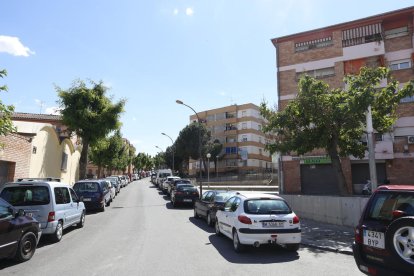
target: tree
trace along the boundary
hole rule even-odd
[[[105,137],[105,138],[101,139],[94,144],[94,145],[90,147],[89,156],[90,161],[91,161],[96,165],[98,166],[98,177],[100,177],[101,173],[101,169],[109,166],[112,158],[112,156],[108,150],[109,146],[109,139]]]
[[[207,147],[207,152],[210,153],[214,161],[215,166],[215,170],[217,173],[217,160],[216,156],[219,156],[223,148],[223,146],[218,139],[213,140],[215,141],[209,141],[207,144],[206,149]]]
[[[68,90],[63,90],[57,86],[56,89],[60,98],[58,102],[60,105],[63,123],[68,127],[69,132],[74,133],[82,139],[82,149],[79,167],[80,178],[85,178],[86,174],[86,169],[88,162],[88,150],[89,146],[94,144],[112,131],[118,129],[120,125],[119,119],[120,115],[124,110],[125,100],[121,100],[116,103],[112,103],[110,98],[106,97],[107,88],[101,82],[97,83],[90,81],[91,87],[89,88],[82,80],[76,80]]]
[[[133,163],[136,169],[140,171],[141,170],[148,170],[152,168],[152,161],[149,155],[144,153],[138,153],[136,157],[134,158]]]
[[[12,132],[16,132],[16,128],[14,126],[11,118],[14,111],[14,106],[10,105],[4,105],[1,100],[0,103],[0,115],[1,113],[0,120],[0,135],[6,135]],[[3,78],[8,75],[6,70],[0,70],[0,77]],[[6,85],[2,85],[4,86],[0,86],[0,92],[3,91],[7,91],[8,89]]]
[[[268,120],[268,124],[262,129],[266,132],[276,134],[276,140],[271,144],[267,145],[267,149],[272,153],[279,152],[283,154],[293,151],[300,155],[310,152],[315,149],[325,149],[332,161],[332,165],[336,172],[338,189],[342,195],[347,194],[345,179],[339,158],[351,155],[362,159],[365,155],[366,147],[360,142],[366,127],[366,113],[368,106],[372,106],[373,123],[374,129],[380,133],[388,132],[396,119],[396,109],[401,99],[413,94],[414,81],[409,82],[404,88],[400,89],[397,81],[391,79],[388,68],[362,68],[359,75],[347,75],[344,80],[346,85],[346,89],[330,89],[326,83],[304,75],[299,82],[299,91],[297,97],[289,103],[283,111],[277,113],[267,108],[266,103],[261,103],[261,114]],[[387,77],[389,81],[386,87],[379,88],[380,81]]]

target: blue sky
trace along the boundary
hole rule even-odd
[[[264,98],[272,107],[277,101],[275,49],[269,39],[277,37],[353,20],[414,5],[414,1],[397,0],[357,1],[299,0],[295,1],[285,0],[119,0],[2,0],[0,22],[0,69],[8,70],[8,76],[0,81],[0,85],[7,84],[9,91],[0,95],[3,103],[15,105],[16,112],[39,113],[51,113],[57,106],[58,99],[55,86],[67,89],[75,79],[102,81],[110,88],[108,95],[112,95],[114,100],[127,99],[126,110],[121,119],[123,136],[131,141],[138,151],[154,155],[160,150],[171,145],[171,141],[160,133],[165,132],[175,140],[180,132],[188,123],[193,111],[174,102],[178,99],[200,111],[236,104],[253,103],[259,105]]]

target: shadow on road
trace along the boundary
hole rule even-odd
[[[280,247],[274,246],[269,246],[265,245],[258,248],[247,247],[244,253],[236,253],[233,248],[232,242],[229,238],[222,236],[218,236],[214,234],[209,236],[210,243],[214,246],[221,255],[228,261],[232,263],[249,264],[259,264],[282,263],[291,262],[299,259],[300,257],[297,252],[289,252]]]
[[[208,226],[205,220],[201,218],[189,217],[189,221],[202,230],[208,233],[213,234],[215,232],[213,227]]]
[[[166,207],[167,209],[180,210],[189,210],[194,208],[190,205],[178,204],[177,205],[175,208],[170,201],[166,203]]]

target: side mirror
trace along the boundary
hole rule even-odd
[[[19,209],[17,213],[15,215],[16,217],[20,217],[25,215],[25,211],[23,209]]]

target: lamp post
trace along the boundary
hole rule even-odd
[[[200,161],[199,159],[200,179],[200,197],[202,194],[202,169],[201,171],[202,165],[201,147],[201,122],[199,117],[197,113],[191,106],[187,105],[183,102],[180,100],[176,100],[176,103],[179,104],[183,105],[191,109],[195,114],[196,115],[199,126],[199,131],[198,135],[199,143],[199,155]]]
[[[210,161],[211,154],[209,153],[208,152],[206,156],[208,160],[207,165],[207,171],[208,181],[208,185],[210,184],[209,182],[210,178],[209,173],[210,163],[209,159]]]
[[[172,138],[168,135],[164,133],[160,133],[165,136],[166,136],[171,140],[172,144],[172,166],[173,176],[175,171],[174,168],[174,150],[175,152],[174,147],[174,143]]]

